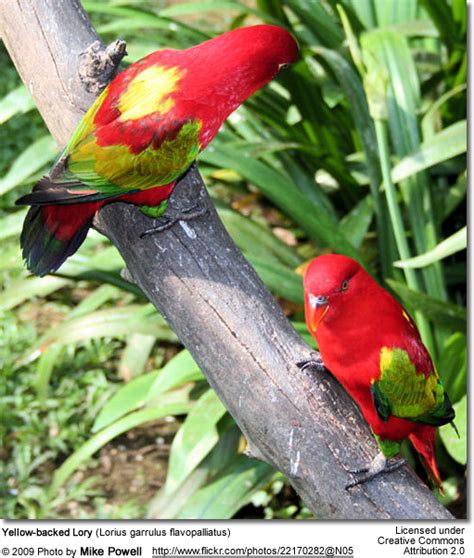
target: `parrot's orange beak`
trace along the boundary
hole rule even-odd
[[[329,308],[328,298],[324,296],[315,296],[311,294],[308,294],[308,326],[311,332],[316,332],[319,325]]]

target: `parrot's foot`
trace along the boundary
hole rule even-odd
[[[325,370],[324,364],[319,354],[319,353],[314,352],[311,359],[300,361],[295,364],[302,372],[320,372]]]
[[[165,214],[168,207],[168,200],[165,200],[158,205],[154,206],[140,205],[139,208],[142,213],[146,216],[155,219],[162,217]]]
[[[140,236],[140,238],[167,230],[180,221],[190,221],[205,214],[209,209],[206,199],[204,202],[200,200],[192,206],[184,209],[177,213],[163,216],[159,220],[160,224],[144,231]]]
[[[345,487],[346,490],[366,482],[383,473],[389,473],[395,471],[407,463],[405,459],[401,458],[395,460],[390,463],[381,451],[375,457],[368,467],[351,471],[352,474],[358,475],[358,477],[349,482]]]

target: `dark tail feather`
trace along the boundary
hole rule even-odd
[[[57,183],[53,182],[49,176],[44,176],[37,182],[32,191],[16,200],[16,205],[39,205],[43,206],[50,205],[62,205],[82,203],[91,203],[108,198],[115,197],[101,193],[89,188],[77,180],[73,181]]]
[[[29,270],[40,277],[57,270],[69,256],[76,252],[84,240],[92,223],[92,219],[100,204],[83,204],[72,206],[32,206],[27,213],[20,238],[23,256]]]

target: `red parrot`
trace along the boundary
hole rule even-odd
[[[107,203],[119,201],[142,205],[145,213],[154,217],[162,214],[176,182],[186,172],[197,156],[212,140],[227,117],[254,92],[269,82],[283,68],[294,62],[298,54],[296,42],[286,30],[274,25],[258,25],[230,31],[186,50],[165,49],[153,53],[131,65],[110,83],[83,117],[64,150],[57,159],[50,172],[35,185],[33,192],[19,199],[17,204],[32,205],[26,217],[21,237],[23,255],[28,268],[40,277],[55,270],[83,243],[96,212]]]
[[[366,481],[380,473],[394,470],[404,464],[404,459],[389,463],[388,459],[398,455],[402,439],[408,438],[421,456],[440,487],[441,481],[435,458],[435,439],[436,427],[452,422],[454,413],[429,354],[421,339],[416,326],[402,306],[385,290],[354,260],[346,256],[331,254],[315,258],[306,269],[304,279],[306,325],[318,344],[324,365],[338,380],[357,403],[375,435],[380,451],[368,467],[354,473],[364,473],[346,486],[351,487]],[[312,361],[299,363],[300,367],[310,366]]]

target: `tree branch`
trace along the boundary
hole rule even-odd
[[[377,451],[375,443],[355,404],[333,378],[325,372],[309,375],[299,370],[294,364],[310,356],[311,350],[295,332],[277,304],[230,238],[209,201],[210,209],[206,214],[190,222],[181,222],[161,234],[140,238],[141,233],[150,226],[150,221],[136,207],[121,203],[110,204],[101,211],[94,224],[116,245],[127,264],[128,273],[164,316],[194,357],[248,439],[250,452],[273,465],[284,473],[317,517],[325,518],[448,519],[452,517],[408,467],[349,491],[344,490],[350,470],[367,463]],[[80,56],[98,37],[77,0],[0,0],[0,27],[4,41],[20,74],[30,90],[47,125],[60,145],[64,144],[94,97],[84,86],[79,77]],[[176,188],[175,204],[189,206],[190,201],[207,194],[199,173],[193,169]],[[94,87],[95,76],[88,82],[88,89],[95,92]]]

